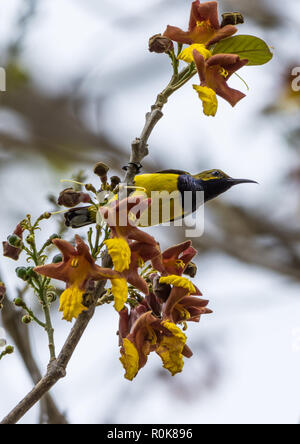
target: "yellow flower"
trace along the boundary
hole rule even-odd
[[[184,31],[178,27],[169,25],[163,35],[163,36],[179,43],[187,44],[196,43],[204,44],[210,46],[227,37],[229,37],[237,32],[237,28],[232,25],[226,25],[221,27],[218,18],[218,4],[216,1],[212,1],[200,3],[200,0],[192,1],[192,5],[188,30]]]
[[[63,312],[63,319],[67,321],[71,322],[73,318],[77,318],[82,311],[86,311],[87,309],[82,303],[84,291],[80,290],[78,287],[74,286],[66,289],[62,294],[60,298],[60,306],[59,311]]]
[[[208,116],[215,116],[218,108],[218,103],[216,94],[214,90],[210,88],[205,86],[193,85],[193,87],[197,92],[201,101],[202,101],[204,114]]]
[[[118,272],[122,272],[129,269],[131,258],[131,251],[128,244],[125,239],[121,238],[113,238],[105,241],[105,245],[107,246],[109,255],[111,256],[114,265],[114,269]]]
[[[113,291],[118,309],[122,309],[127,298],[127,286],[126,281],[122,275],[118,272],[107,268],[99,267],[90,253],[88,247],[78,235],[75,236],[76,244],[76,248],[67,241],[60,239],[54,239],[53,244],[57,246],[63,254],[63,261],[59,263],[54,263],[41,266],[35,268],[36,273],[66,282],[66,290],[62,293],[61,298],[60,311],[63,311],[63,319],[71,322],[73,318],[77,318],[81,312],[87,310],[83,303],[83,296],[88,283],[91,279],[95,281],[108,279],[112,281]]]
[[[135,346],[129,339],[125,338],[123,341],[123,347],[122,354],[121,358],[119,358],[126,372],[125,374],[125,378],[132,381],[137,374],[139,369],[139,355],[137,350]]]
[[[118,312],[122,310],[123,309],[128,297],[128,289],[127,282],[125,278],[117,278],[115,279],[111,279],[112,287],[112,295],[113,293],[115,304],[114,302],[114,307]]]
[[[190,294],[192,293],[196,293],[196,290],[194,286],[190,280],[186,278],[179,276],[175,275],[171,275],[169,276],[160,278],[159,283],[164,284],[172,285],[175,287],[179,287],[187,289]]]
[[[178,59],[182,60],[190,64],[190,63],[194,62],[193,51],[196,50],[203,56],[205,60],[212,56],[212,53],[206,48],[204,44],[193,44],[188,47],[181,51],[182,52],[178,55]]]
[[[179,303],[173,308],[178,311],[181,316],[182,319],[189,320],[191,317],[190,312],[184,307],[180,304]]]
[[[163,337],[156,351],[161,358],[163,362],[163,367],[167,369],[173,376],[178,373],[182,371],[184,363],[183,358],[182,352],[186,342],[186,336],[173,322],[165,321],[161,323],[164,327],[172,333],[172,336],[163,336]]]

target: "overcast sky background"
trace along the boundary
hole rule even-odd
[[[197,283],[215,314],[201,318],[201,323],[188,328],[188,344],[194,352],[194,358],[185,361],[184,371],[173,379],[163,370],[158,356],[151,355],[148,363],[132,384],[124,379],[116,336],[118,317],[111,306],[100,308],[79,345],[68,369],[68,376],[52,390],[58,405],[72,423],[299,423],[300,417],[300,308],[299,285],[279,276],[256,267],[242,264],[225,256],[213,254],[198,259]],[[99,124],[119,143],[130,146],[130,141],[140,133],[145,113],[169,80],[169,58],[152,54],[146,50],[149,36],[164,30],[167,23],[185,28],[188,18],[190,1],[168,0],[129,0],[122,2],[114,0],[43,0],[24,44],[23,62],[41,87],[55,92],[68,89],[72,80],[81,79],[78,85],[78,94],[89,94],[92,100],[85,117],[96,132]],[[290,185],[277,180],[291,169],[296,155],[288,151],[281,135],[282,122],[262,117],[260,111],[270,101],[277,87],[281,67],[293,54],[297,33],[292,26],[290,34],[263,30],[250,21],[240,28],[240,33],[258,35],[275,48],[275,58],[268,66],[243,68],[241,74],[251,88],[246,97],[233,110],[226,101],[219,100],[219,111],[215,118],[206,118],[202,113],[202,106],[191,86],[186,86],[171,98],[165,109],[165,115],[151,137],[151,159],[170,168],[179,168],[196,173],[204,169],[220,168],[233,176],[258,180],[259,186],[245,185],[232,190],[221,198],[237,203],[246,201],[255,212],[257,208],[273,213],[275,221],[286,220],[299,204]],[[48,191],[59,192],[61,173],[52,171],[44,159],[27,155],[29,159],[1,172],[1,235],[4,239],[20,219],[29,211],[37,216],[47,208],[46,195]],[[17,353],[2,360],[0,366],[0,417],[4,416],[33,386]],[[2,1],[0,24],[0,50],[13,35],[17,13],[22,2],[17,0]],[[31,324],[33,344],[41,369],[45,368],[48,355],[45,335],[41,329]],[[63,343],[70,328],[55,310],[54,315],[58,349]],[[10,291],[15,289],[14,264],[2,258],[0,262],[0,270],[7,278]],[[290,0],[285,3],[285,14],[294,26],[299,13],[299,2]],[[36,406],[22,420],[23,425],[37,421],[38,410]],[[106,107],[99,117],[97,103],[102,97],[106,97]],[[236,78],[232,78],[231,85],[245,92],[245,86]],[[0,118],[0,125],[8,125],[7,120]],[[162,232],[161,245],[166,246]],[[48,226],[49,235],[55,229]]]

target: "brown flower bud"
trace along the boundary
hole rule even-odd
[[[112,176],[110,179],[111,183],[111,187],[113,190],[120,184],[121,180],[118,176]]]
[[[52,216],[50,212],[46,212],[41,215],[41,219],[48,219],[52,217],[50,216]]]
[[[99,162],[95,165],[94,169],[94,173],[100,177],[101,178],[105,176],[107,176],[107,172],[109,171],[109,167],[105,164],[101,162]]]
[[[160,53],[164,53],[170,51],[172,51],[174,48],[173,42],[169,38],[164,36],[160,34],[155,35],[149,39],[149,51],[151,52]]]
[[[109,171],[109,167],[105,164],[101,162],[99,162],[95,165],[94,169],[94,173],[99,176],[100,179],[103,185],[107,186],[107,172]]]
[[[31,316],[27,315],[26,315],[22,317],[22,323],[26,324],[30,324],[32,321],[33,320]]]
[[[6,288],[4,283],[0,282],[0,305],[3,301],[6,293]]]
[[[192,278],[194,278],[196,276],[197,272],[197,267],[195,263],[191,262],[187,265],[187,266],[184,272],[184,274]]]
[[[244,18],[242,14],[238,12],[229,12],[231,13],[226,13],[222,14],[222,18],[223,18],[221,25],[221,29],[222,28],[228,25],[234,25],[243,24],[244,22]]]
[[[97,190],[95,188],[92,184],[86,184],[85,187],[86,190],[95,193],[93,194],[97,194]]]
[[[72,188],[67,188],[60,193],[58,200],[58,205],[64,206],[70,208],[76,206],[80,203],[88,203],[90,202],[90,198],[89,194],[81,192],[76,191]]]
[[[23,249],[18,247],[20,246],[15,246],[11,245],[8,241],[4,241],[6,242],[3,242],[3,255],[14,260],[18,260],[20,255]],[[21,225],[22,224],[18,224],[13,234],[17,236],[20,240],[22,239],[23,229]],[[12,237],[14,236],[10,236],[8,237]]]

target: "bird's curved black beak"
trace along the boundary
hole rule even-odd
[[[227,181],[232,184],[232,186],[245,183],[251,183],[258,184],[258,182],[252,180],[244,179],[237,179],[231,178]]]

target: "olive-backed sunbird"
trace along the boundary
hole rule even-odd
[[[144,195],[153,200],[146,216],[139,221],[139,226],[149,226],[171,221],[183,217],[196,211],[201,204],[210,200],[229,190],[232,186],[244,183],[258,183],[254,181],[246,179],[234,179],[220,170],[214,169],[205,171],[195,175],[179,170],[165,170],[157,173],[149,174],[142,174],[135,176],[133,190],[130,196]],[[66,225],[76,229],[90,224],[96,223],[97,207],[94,205],[84,207],[74,208],[65,213],[65,219]],[[171,193],[171,198],[169,208],[165,208],[166,206],[167,198]],[[149,214],[157,202],[158,204],[156,210]],[[198,200],[197,192],[201,192],[202,199]]]

